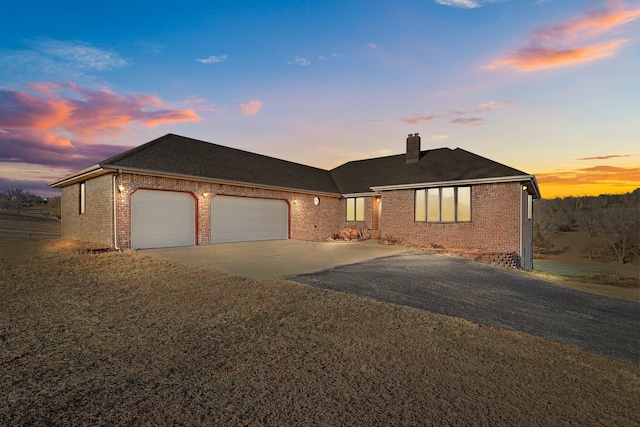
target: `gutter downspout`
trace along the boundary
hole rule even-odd
[[[117,217],[118,219],[117,208],[117,190],[116,179],[117,175],[115,173],[113,176],[113,213],[114,217],[113,218],[114,234],[113,238],[115,250],[120,251],[120,249],[118,246],[118,224]]]
[[[525,218],[524,211],[525,207],[524,203],[526,190],[523,188],[527,188],[520,184],[520,222],[519,226],[520,228],[519,232],[520,246],[520,269],[524,269],[524,224]]]

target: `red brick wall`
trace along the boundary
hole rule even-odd
[[[346,199],[340,199],[340,211],[338,216],[339,224],[339,229],[349,226],[355,225],[361,228],[365,228],[371,230],[373,223],[372,217],[373,213],[373,197],[365,197],[364,217],[364,221],[346,221]]]
[[[439,224],[414,222],[414,190],[385,191],[381,198],[380,235],[403,239],[409,243],[419,245],[437,245],[450,249],[460,249],[520,253],[520,219],[522,214],[526,214],[526,205],[522,204],[523,194],[519,183],[502,183],[472,186],[472,221],[468,223]],[[211,231],[210,211],[211,201],[215,195],[223,195],[279,199],[288,201],[290,215],[290,238],[304,240],[323,240],[334,235],[343,227],[354,224],[371,229],[374,224],[374,197],[365,197],[365,220],[361,222],[346,222],[346,199],[321,195],[319,207],[313,204],[314,194],[290,191],[282,191],[217,184],[173,178],[164,178],[130,174],[117,175],[117,185],[123,185],[123,191],[117,191],[117,208],[118,246],[125,249],[130,248],[131,240],[130,205],[132,193],[139,188],[189,192],[197,201],[197,244],[209,244]],[[62,189],[62,236],[69,237],[113,246],[112,212],[113,208],[112,175],[106,175],[86,181],[86,214],[79,214],[79,183]],[[523,224],[527,236],[533,221]]]
[[[172,178],[166,178],[129,174],[122,174],[118,176],[118,185],[123,184],[124,190],[118,194],[118,226],[119,246],[123,248],[130,248],[131,244],[130,202],[132,193],[138,188],[188,192],[194,195],[197,201],[198,244],[210,244],[211,225],[210,216],[211,199],[217,195],[221,195],[277,199],[286,200],[289,205],[290,219],[290,238],[302,240],[322,240],[335,234],[339,228],[341,213],[341,199],[337,197],[320,196],[320,203],[317,207],[313,202],[315,195],[306,193],[282,191],[210,183]]]
[[[113,229],[112,225],[113,199],[112,175],[105,175],[85,181],[86,204],[85,213],[80,215],[80,183],[75,184],[62,188],[61,205],[61,237],[70,238],[111,246],[113,242]]]
[[[414,213],[414,190],[383,191],[382,204],[381,235],[402,239],[411,244],[428,246],[434,244],[450,249],[460,249],[520,253],[520,228],[521,188],[519,183],[480,184],[472,187],[472,221],[467,223],[433,223],[415,222]]]

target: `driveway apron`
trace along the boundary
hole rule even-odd
[[[345,264],[355,263],[408,251],[408,248],[399,246],[386,246],[374,240],[348,243],[334,242],[314,242],[294,240],[277,240],[220,244],[139,250],[143,254],[192,265],[239,276],[264,280],[282,278],[286,276],[303,274],[322,270]]]
[[[547,282],[520,272],[500,269],[461,259],[422,253],[405,253],[355,264],[342,266],[315,273],[295,276],[288,279],[317,287],[350,293],[380,301],[408,306],[456,317],[502,329],[521,331],[608,357],[640,365],[640,303],[602,296]]]

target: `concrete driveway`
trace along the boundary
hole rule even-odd
[[[160,258],[199,266],[213,270],[244,277],[259,279],[275,279],[319,271],[342,265],[357,263],[409,251],[409,248],[383,245],[376,240],[361,242],[315,242],[292,240],[274,240],[267,241],[232,243],[184,247],[139,250],[140,253]]]
[[[322,288],[345,292],[381,301],[414,307],[503,329],[521,331],[612,358],[640,365],[640,303],[606,297],[546,282],[526,273],[499,269],[466,260],[429,254],[412,252],[336,268],[288,279]]]

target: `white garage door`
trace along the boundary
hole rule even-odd
[[[195,200],[189,193],[149,190],[136,190],[131,197],[131,244],[133,249],[184,246],[195,245]]]
[[[214,196],[211,203],[211,243],[218,243],[267,240],[288,239],[288,205],[284,200],[264,199],[224,196]]]

